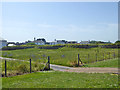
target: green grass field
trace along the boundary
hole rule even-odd
[[[29,60],[31,57],[32,61],[33,61],[37,60],[42,62],[47,59],[47,56],[50,56],[50,63],[55,64],[67,66],[76,66],[77,64],[78,57],[77,57],[79,53],[80,55],[80,59],[81,59],[83,63],[88,63],[93,62],[97,60],[101,60],[105,59],[105,60],[110,58],[114,58],[114,51],[115,53],[115,57],[118,57],[118,49],[114,49],[100,48],[94,48],[86,49],[80,48],[82,49],[78,48],[74,48],[64,47],[63,48],[55,49],[40,49],[34,48],[30,49],[14,50],[4,51],[2,52],[2,56],[5,57],[13,58],[23,60]],[[89,58],[88,56],[89,53]],[[97,53],[97,58],[96,56]]]
[[[114,59],[113,59],[102,61],[97,62],[93,63],[86,64],[85,67],[111,67],[118,68],[118,58]]]
[[[52,72],[38,72],[30,74],[23,75],[17,76],[12,77],[2,78],[2,87],[5,88],[117,88],[118,86],[118,75],[116,74],[107,74],[93,73],[89,74],[85,73],[79,73],[63,72],[54,71]]]

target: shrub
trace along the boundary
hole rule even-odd
[[[17,67],[19,68],[17,68],[19,72],[25,73],[29,72],[29,68],[26,66],[28,65],[22,64],[19,66]]]
[[[77,67],[78,66],[77,61],[73,60],[75,61],[73,61],[70,63],[72,67],[73,66]]]

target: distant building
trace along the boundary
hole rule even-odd
[[[33,42],[29,40],[24,42],[26,43],[25,44]]]
[[[5,46],[7,46],[7,40],[0,39],[0,49]]]
[[[63,40],[56,40],[55,38],[55,41],[49,42],[48,42],[45,44],[51,45],[64,44],[66,44],[67,41]]]
[[[88,41],[81,41],[80,44],[90,44],[90,42]]]
[[[7,42],[7,46],[16,46],[15,42]]]
[[[6,46],[17,46],[14,44],[9,44]]]
[[[44,38],[38,39],[32,42],[35,43],[37,45],[45,45],[46,44],[46,40]]]
[[[49,45],[56,45],[57,43],[57,41],[52,41],[54,42],[49,42]]]
[[[66,41],[64,40],[56,40],[57,44],[66,44]]]
[[[77,44],[77,41],[68,41],[67,44]]]

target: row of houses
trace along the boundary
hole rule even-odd
[[[55,40],[51,42],[47,42],[44,38],[35,39],[34,37],[34,41],[30,41],[30,40],[20,43],[18,42],[14,43],[16,42],[7,42],[7,40],[1,39],[0,40],[0,48],[4,47],[5,46],[11,46],[20,45],[24,45],[28,43],[33,43],[37,45],[51,45],[64,44],[77,44],[79,43],[76,41],[72,41],[60,40],[56,40],[55,38]],[[88,44],[90,43],[87,41],[82,41],[78,44]]]
[[[69,43],[73,44],[76,44],[78,42],[76,41],[71,41],[61,40],[57,40],[55,39],[54,41],[50,42],[45,42],[47,41],[43,38],[35,40],[32,42],[30,43],[35,43],[37,45],[51,45],[64,44],[71,44]]]
[[[31,41],[29,40],[22,43],[16,42],[17,43],[13,42],[7,42],[7,40],[1,39],[0,40],[0,48],[4,47],[5,46],[11,46],[20,45],[24,45],[28,43],[32,43],[38,45],[51,45],[64,44],[89,44],[94,43],[99,41],[89,41],[91,40],[87,41],[82,41],[79,43],[76,41],[72,41],[60,40],[56,40],[55,38],[55,40],[51,42],[47,42],[44,38],[35,39],[35,37],[33,41]],[[104,43],[105,43],[105,42],[104,41]],[[109,43],[110,43],[110,42],[109,41]]]

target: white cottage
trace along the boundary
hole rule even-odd
[[[80,44],[90,44],[90,42],[88,41],[81,41]]]
[[[55,41],[51,42],[49,42],[49,45],[56,45],[58,43]]]
[[[47,42],[50,44],[48,45],[53,45],[62,44],[66,44],[66,41],[64,40],[56,40],[52,42]]]
[[[5,46],[7,46],[7,40],[0,39],[0,49]]]
[[[42,39],[38,39],[34,41],[33,42],[37,45],[45,45],[46,43],[46,41],[43,37]]]
[[[64,40],[57,40],[57,44],[66,44],[66,41]]]

